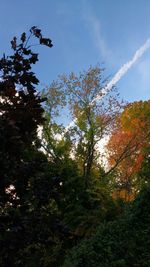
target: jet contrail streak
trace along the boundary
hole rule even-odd
[[[119,70],[114,76],[110,82],[106,85],[107,86],[103,88],[101,93],[103,94],[97,96],[93,101],[93,102],[99,100],[106,94],[107,94],[112,87],[121,79],[132,66],[146,51],[146,50],[150,48],[150,37],[144,44],[144,45],[139,48],[135,53],[131,60],[130,60],[122,66]]]
[[[94,102],[99,100],[105,96],[111,89],[126,73],[132,66],[150,47],[150,37],[140,48],[136,51],[131,60],[130,60],[122,66],[107,85],[101,90],[101,94],[96,96],[93,100],[91,104]],[[67,132],[71,126],[73,126],[76,120],[75,118],[65,129],[65,132]]]

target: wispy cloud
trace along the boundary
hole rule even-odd
[[[83,20],[88,30],[92,40],[100,55],[103,60],[105,60],[110,56],[111,52],[108,47],[103,35],[102,31],[102,27],[101,23],[100,18],[99,18],[93,13],[92,8],[87,1],[83,1],[83,12],[82,17],[83,15]]]
[[[86,21],[88,24],[89,29],[92,36],[93,41],[99,52],[103,59],[105,59],[109,57],[111,52],[110,51],[105,41],[103,36],[102,31],[100,20],[96,16],[92,14],[88,14],[86,18]]]

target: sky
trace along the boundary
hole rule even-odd
[[[68,74],[72,71],[78,73],[98,64],[105,68],[105,76],[112,78],[118,70],[132,58],[134,54],[146,41],[150,36],[150,0],[144,0],[73,0],[28,0],[24,1],[16,0],[0,0],[1,9],[0,24],[0,50],[2,56],[3,52],[10,53],[9,43],[13,36],[19,36],[22,32],[27,31],[34,25],[42,29],[43,35],[51,38],[54,46],[51,50],[46,47],[36,48],[39,53],[39,61],[37,65],[34,69],[40,81],[40,88],[47,86],[61,74]],[[143,55],[133,65],[119,81],[116,85],[120,94],[121,98],[130,102],[150,99],[150,49],[147,49]]]

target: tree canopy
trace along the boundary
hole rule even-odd
[[[0,266],[7,267],[41,267],[110,266],[127,267],[134,266],[149,267],[149,204],[150,192],[149,188],[150,164],[150,100],[134,102],[127,105],[119,99],[118,93],[114,87],[109,91],[104,93],[108,81],[104,76],[104,70],[98,65],[76,74],[72,72],[68,75],[61,75],[41,92],[37,91],[39,82],[32,68],[38,61],[38,54],[35,50],[40,45],[52,48],[52,40],[43,36],[42,31],[34,25],[27,34],[23,32],[19,40],[16,36],[11,42],[12,55],[8,56],[4,54],[0,60],[0,212]],[[105,152],[105,160],[109,162],[106,167],[102,164],[103,152],[99,144],[106,136],[109,140]],[[60,123],[62,116],[67,112],[72,123],[67,127]],[[37,40],[37,45],[32,45],[32,40]]]
[[[117,120],[116,127],[111,136],[109,142],[107,146],[109,154],[109,161],[111,166],[115,166],[115,170],[117,171],[118,175],[118,180],[117,182],[119,187],[125,188],[129,192],[131,191],[136,192],[140,190],[144,183],[148,182],[147,178],[143,180],[139,179],[138,173],[143,163],[149,156],[150,127],[150,101],[140,101],[138,102],[134,102],[128,105],[116,120]]]

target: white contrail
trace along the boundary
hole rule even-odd
[[[146,50],[150,48],[150,37],[144,44],[144,45],[139,48],[135,53],[131,60],[130,60],[119,69],[119,70],[114,76],[110,82],[106,85],[101,92],[102,94],[97,96],[93,101],[96,101],[100,99],[105,95],[106,95],[109,90],[121,79],[132,66],[145,52]]]
[[[114,76],[111,80],[101,91],[100,95],[97,95],[93,100],[91,104],[94,102],[99,100],[105,96],[111,89],[126,73],[132,66],[146,51],[146,50],[150,48],[150,38],[136,51],[131,60],[130,60],[122,66],[119,70]],[[65,128],[65,132],[66,132],[73,126],[76,121],[76,119],[75,119]]]

